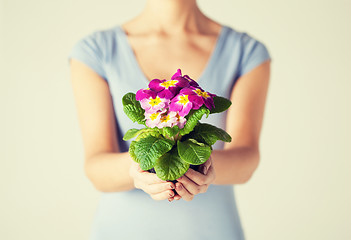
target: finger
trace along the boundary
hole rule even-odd
[[[135,178],[146,183],[147,184],[164,183],[168,182],[166,181],[165,181],[157,177],[158,176],[154,173],[150,173],[146,171],[144,171],[137,174],[136,174]]]
[[[185,176],[192,180],[192,181],[198,185],[202,185],[210,183],[207,181],[209,180],[207,176],[201,173],[190,168],[189,168],[187,172],[186,171]]]
[[[180,200],[182,197],[181,196],[177,194],[177,195],[174,196],[175,201],[176,200]]]
[[[175,187],[174,183],[170,182],[165,182],[167,183],[148,184],[144,185],[144,191],[149,194],[157,194],[163,192],[167,190],[171,190],[176,188]]]
[[[182,176],[181,178],[177,179],[179,183],[180,181],[184,187],[190,194],[195,195],[201,193],[203,193],[207,191],[208,186],[207,184],[199,185],[194,182],[186,176]]]
[[[212,158],[210,157],[202,166],[202,171],[201,171],[205,176],[207,173],[209,168],[212,164]]]
[[[182,184],[183,183],[177,182],[176,185],[176,190],[179,196],[180,196],[186,201],[191,201],[193,198],[195,196],[190,193],[188,191]]]
[[[208,177],[208,182],[211,183],[215,180],[216,176],[215,171],[213,166],[212,164],[209,168],[206,176]]]
[[[165,200],[171,197],[174,197],[174,192],[172,190],[168,190],[160,193],[150,195],[152,199],[159,201],[161,200]]]

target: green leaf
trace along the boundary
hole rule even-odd
[[[178,141],[177,146],[178,152],[180,157],[186,162],[193,165],[199,165],[207,161],[209,158],[212,152],[210,146],[206,145],[207,144],[200,143],[193,139],[187,139],[186,141],[182,142]]]
[[[135,147],[136,141],[132,141],[129,147],[129,153],[132,158],[135,162],[140,163],[137,158],[135,154]]]
[[[212,125],[204,123],[199,123],[189,135],[189,138],[191,138],[195,139],[200,142],[205,143],[210,146],[214,144],[217,140],[220,140],[226,142],[231,142],[231,136],[225,131]]]
[[[143,138],[136,142],[134,152],[136,159],[140,164],[141,169],[145,170],[145,171],[150,169],[154,167],[157,159],[167,152],[173,148],[174,142],[170,140],[166,139],[161,139],[150,135],[144,138]]]
[[[206,113],[207,117],[210,112],[208,108],[204,106],[202,106],[202,107],[190,113],[186,116],[187,120],[186,124],[185,124],[184,128],[180,129],[180,133],[181,135],[185,135],[191,132],[197,124],[200,119],[201,121],[202,116]]]
[[[211,114],[216,113],[224,112],[226,110],[230,107],[232,103],[229,99],[218,96],[213,97],[215,108],[212,108],[210,112]]]
[[[164,127],[160,129],[159,130],[159,131],[163,136],[168,137],[172,137],[179,133],[180,129],[179,130],[179,126],[173,126],[175,127],[170,128],[172,127]]]
[[[157,176],[161,179],[166,181],[169,180],[175,180],[185,174],[186,172],[189,168],[189,164],[182,160],[178,154],[177,148],[173,148],[171,151],[165,154],[156,161],[155,169]]]
[[[126,141],[131,139],[137,136],[136,141],[138,141],[142,138],[144,138],[150,135],[155,137],[159,137],[160,135],[157,129],[153,128],[145,128],[141,129],[129,129],[124,136],[123,139],[124,140]]]
[[[141,139],[149,136],[160,137],[160,135],[157,129],[151,128],[145,128],[145,131],[142,131],[138,136],[136,139],[136,141],[139,141]]]
[[[123,138],[124,142],[125,141],[129,140],[135,137],[140,134],[140,131],[144,129],[136,129],[132,128],[134,129],[129,129],[125,134]]]
[[[135,95],[134,93],[128,93],[123,96],[122,101],[123,105],[123,109],[125,113],[133,122],[137,122],[140,124],[144,124],[145,122],[145,118],[144,114],[145,110],[141,108],[140,102],[136,100]]]

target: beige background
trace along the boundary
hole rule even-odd
[[[265,43],[273,58],[272,73],[261,141],[262,160],[254,176],[247,184],[236,187],[237,201],[245,233],[248,240],[304,240],[351,239],[351,196],[350,192],[351,148],[350,108],[351,74],[351,47],[350,16],[351,2],[347,0],[321,1],[314,0],[264,1],[203,0],[198,3],[209,16],[240,31],[245,31]],[[138,13],[144,4],[143,0],[66,0],[56,1],[34,0],[2,0],[1,5],[1,67],[0,170],[0,239],[9,240],[35,239],[40,240],[87,239],[99,194],[84,175],[82,143],[69,77],[67,56],[73,44],[88,33],[124,22]]]

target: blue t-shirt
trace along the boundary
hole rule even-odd
[[[123,192],[107,193],[101,193],[90,236],[90,240],[141,239],[164,239],[177,240],[181,239],[202,240],[206,239],[237,240],[245,240],[236,204],[233,185],[210,185],[206,193],[196,195],[192,201],[188,202],[181,200],[170,203],[166,201],[154,201],[149,195],[138,189]],[[122,152],[128,151],[130,141],[125,142],[121,139],[129,128],[142,128],[137,123],[133,123],[124,113],[121,99],[126,92],[134,92],[147,86],[149,82],[140,68],[126,35],[122,27],[118,25],[108,29],[96,31],[84,37],[73,46],[68,58],[74,58],[84,63],[92,69],[107,81],[113,101],[119,146]],[[271,58],[265,45],[244,32],[239,32],[228,26],[223,26],[207,65],[197,82],[206,90],[217,95],[229,98],[237,79],[265,61]],[[226,124],[226,112],[218,114],[212,114],[207,118],[203,117],[202,121],[224,129]],[[218,140],[213,149],[223,149],[224,143]]]

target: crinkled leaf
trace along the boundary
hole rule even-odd
[[[191,138],[195,139],[200,142],[205,143],[210,146],[214,144],[217,140],[220,140],[226,142],[231,142],[231,136],[225,131],[210,124],[203,123],[199,123],[189,135],[189,138]]]
[[[129,153],[132,158],[135,162],[139,163],[139,162],[135,154],[135,147],[136,141],[132,141],[129,147]]]
[[[174,148],[169,152],[165,154],[156,161],[155,170],[158,177],[163,180],[175,180],[185,174],[186,172],[189,168],[189,164],[181,159],[176,148]]]
[[[145,171],[150,169],[154,167],[155,164],[157,159],[170,150],[174,144],[174,142],[170,140],[166,139],[161,139],[150,135],[144,138],[143,138],[136,142],[135,146],[135,150],[134,153],[137,160],[140,164],[141,169],[145,170]]]
[[[214,105],[215,107],[210,110],[210,113],[218,113],[222,112],[226,110],[231,106],[232,102],[228,99],[223,97],[217,96],[216,95],[213,99],[214,101]]]
[[[170,128],[172,127],[164,127],[160,129],[159,130],[159,131],[163,136],[168,137],[172,137],[179,133],[180,130],[178,126],[173,126],[175,127]]]
[[[208,118],[210,111],[207,107],[203,106],[202,107],[190,113],[186,116],[187,120],[186,124],[185,124],[184,128],[180,129],[180,134],[183,135],[190,133],[194,128],[197,124],[200,119],[201,121],[202,116],[205,114],[206,114]]]
[[[123,137],[123,140],[126,141],[131,139],[135,137],[140,134],[141,131],[145,129],[136,129],[132,128],[134,129],[129,129],[125,134]]]
[[[136,139],[136,141],[138,141],[143,138],[150,136],[156,137],[160,137],[160,135],[157,129],[151,128],[145,128],[145,131],[141,131],[141,132]]]
[[[124,140],[126,141],[131,139],[137,136],[136,141],[138,141],[142,138],[144,138],[150,135],[155,137],[159,137],[160,135],[157,129],[153,128],[145,128],[141,129],[129,129],[124,136],[123,139]]]
[[[210,147],[206,144],[197,142],[195,139],[187,139],[186,141],[182,142],[178,141],[177,146],[178,152],[180,157],[186,162],[193,165],[199,165],[207,161],[209,158],[212,152]]]
[[[140,124],[144,124],[145,122],[145,118],[144,114],[145,110],[141,108],[140,102],[136,100],[135,95],[134,93],[128,93],[123,96],[122,101],[123,105],[123,109],[125,113],[133,122],[137,122]]]

